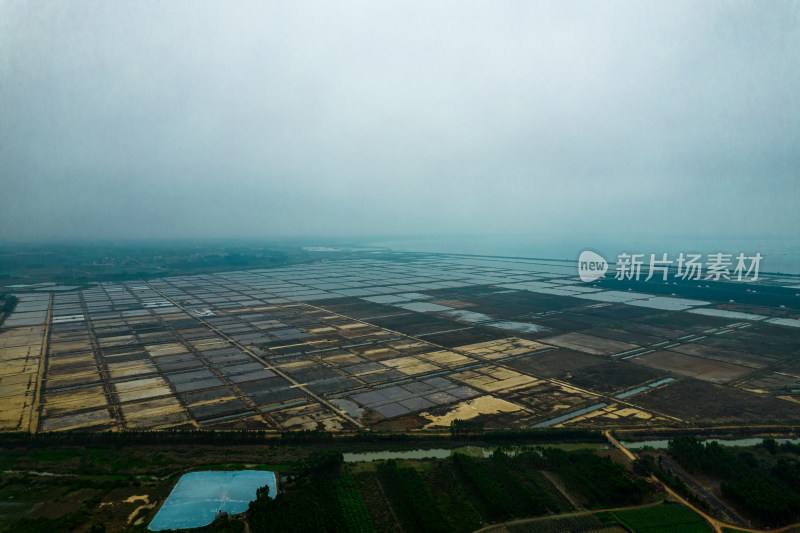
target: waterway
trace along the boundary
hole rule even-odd
[[[762,442],[763,438],[744,438],[742,439],[711,439],[703,440],[703,442],[716,442],[723,446],[736,447],[748,447],[757,445]],[[663,440],[629,441],[620,441],[627,449],[636,450],[646,447],[651,447],[657,449],[667,449],[669,440]],[[800,439],[793,439],[779,438],[775,441],[780,444],[787,442],[795,444],[800,443]]]
[[[402,451],[379,451],[352,453],[343,453],[345,462],[353,462],[398,459],[402,460],[427,459],[431,458],[440,459],[449,457],[456,453],[460,453],[474,457],[490,457],[498,447],[473,446],[465,446],[456,448],[437,448]],[[559,444],[541,444],[525,446],[502,447],[505,452],[512,456],[522,451],[539,447],[553,447],[568,451],[583,449],[598,450],[609,449],[609,445],[604,443],[561,443]]]

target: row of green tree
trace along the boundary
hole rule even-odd
[[[412,468],[406,467],[399,467],[393,459],[378,465],[378,476],[382,486],[405,531],[422,531],[434,533],[449,533],[453,531],[453,527],[436,504],[432,494],[418,472]]]
[[[774,455],[780,453],[786,453],[800,456],[800,443],[787,442],[779,443],[773,438],[766,438],[762,440],[761,447],[765,448],[770,454]]]
[[[341,476],[343,457],[340,452],[314,452],[307,460],[297,465],[298,477],[287,484],[286,488],[276,495],[270,494],[267,486],[257,490],[257,498],[249,505],[249,522],[253,532],[279,532],[283,533],[312,531],[324,533],[354,532],[361,533],[370,533],[375,531],[369,512],[351,476]]]
[[[282,444],[314,445],[328,443],[341,443],[345,445],[356,443],[419,443],[444,441],[446,437],[438,435],[399,433],[380,433],[365,431],[349,434],[335,434],[330,432],[314,430],[289,431],[281,433],[278,441],[273,433],[261,430],[216,431],[211,430],[165,430],[159,431],[85,432],[56,432],[32,434],[21,432],[0,434],[0,446],[46,447],[59,445],[78,446],[91,444],[124,445],[195,444],[227,445]],[[587,430],[557,429],[535,429],[514,431],[483,431],[479,437],[480,442],[504,443],[603,442],[603,436],[599,432]],[[470,440],[478,436],[472,429],[458,430],[451,438]]]
[[[695,506],[706,511],[711,511],[710,504],[705,500],[700,498],[690,490],[683,480],[662,465],[661,457],[660,455],[657,462],[652,455],[642,454],[633,463],[633,469],[635,473],[641,476],[646,477],[653,475]]]
[[[489,460],[477,460],[464,454],[455,454],[451,461],[458,476],[471,492],[476,495],[480,505],[485,510],[484,514],[489,522],[498,522],[517,517],[536,516],[563,511],[559,505],[536,477],[523,475],[526,470],[520,468],[518,462],[501,451],[496,451]]]
[[[267,532],[318,531],[327,532],[350,531],[373,531],[380,518],[372,515],[359,488],[365,486],[363,476],[371,477],[380,489],[379,493],[404,531],[448,532],[472,531],[482,524],[503,522],[511,519],[564,513],[572,507],[542,474],[540,470],[552,471],[565,481],[571,493],[590,507],[610,507],[640,504],[653,494],[648,484],[608,458],[585,451],[567,452],[559,449],[542,447],[512,455],[499,450],[487,458],[477,458],[457,453],[424,469],[416,469],[393,460],[378,463],[376,471],[342,476],[342,455],[335,452],[316,452],[293,469],[295,478],[284,483],[277,498],[262,489],[248,511],[252,531]]]
[[[16,306],[19,301],[18,297],[9,293],[0,293],[0,313],[8,315],[14,310]]]
[[[586,451],[566,452],[556,448],[542,448],[537,450],[525,452],[518,457],[541,470],[554,471],[562,478],[571,490],[580,494],[588,506],[598,508],[641,504],[653,491],[647,482],[630,473],[624,466],[614,462],[607,456],[602,456]]]
[[[746,450],[737,451],[733,449],[724,447],[715,442],[703,443],[692,437],[682,437],[671,440],[668,449],[670,454],[690,472],[699,472],[716,477],[721,481],[720,487],[723,495],[731,500],[748,514],[771,526],[800,521],[800,461],[790,455],[781,455],[776,460],[767,461]],[[763,447],[775,454],[780,451],[777,445],[766,443]],[[793,447],[786,450],[794,453]]]

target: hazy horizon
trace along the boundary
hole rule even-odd
[[[800,221],[796,203],[800,189],[800,12],[794,2],[698,2],[378,3],[225,4],[181,1],[165,4],[76,2],[33,5],[0,0],[0,243],[84,240],[346,238],[518,237],[536,242],[556,240],[660,243],[667,239],[794,242]]]

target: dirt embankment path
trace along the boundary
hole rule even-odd
[[[555,488],[562,494],[577,511],[585,511],[585,507],[576,500],[573,497],[566,488],[564,483],[559,476],[551,472],[541,471],[541,474],[552,483]]]
[[[713,517],[693,505],[672,489],[667,485],[662,483],[667,493],[671,498],[688,507],[701,516],[708,522],[714,532],[719,533],[723,533],[723,528],[729,528],[752,533],[780,533],[800,528],[800,523],[791,524],[777,529],[762,530],[745,528],[724,522]],[[619,449],[631,460],[635,460],[636,456],[616,439],[611,435],[610,431],[604,431],[604,434],[611,444]]]

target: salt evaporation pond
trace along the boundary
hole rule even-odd
[[[256,493],[258,488],[268,485],[270,497],[274,498],[276,493],[276,478],[274,472],[246,470],[244,471],[211,471],[187,473],[182,476],[148,527],[149,531],[159,531],[171,529],[184,529],[201,527],[210,524],[220,511],[232,514],[242,513],[247,510],[250,502],[256,499]]]

